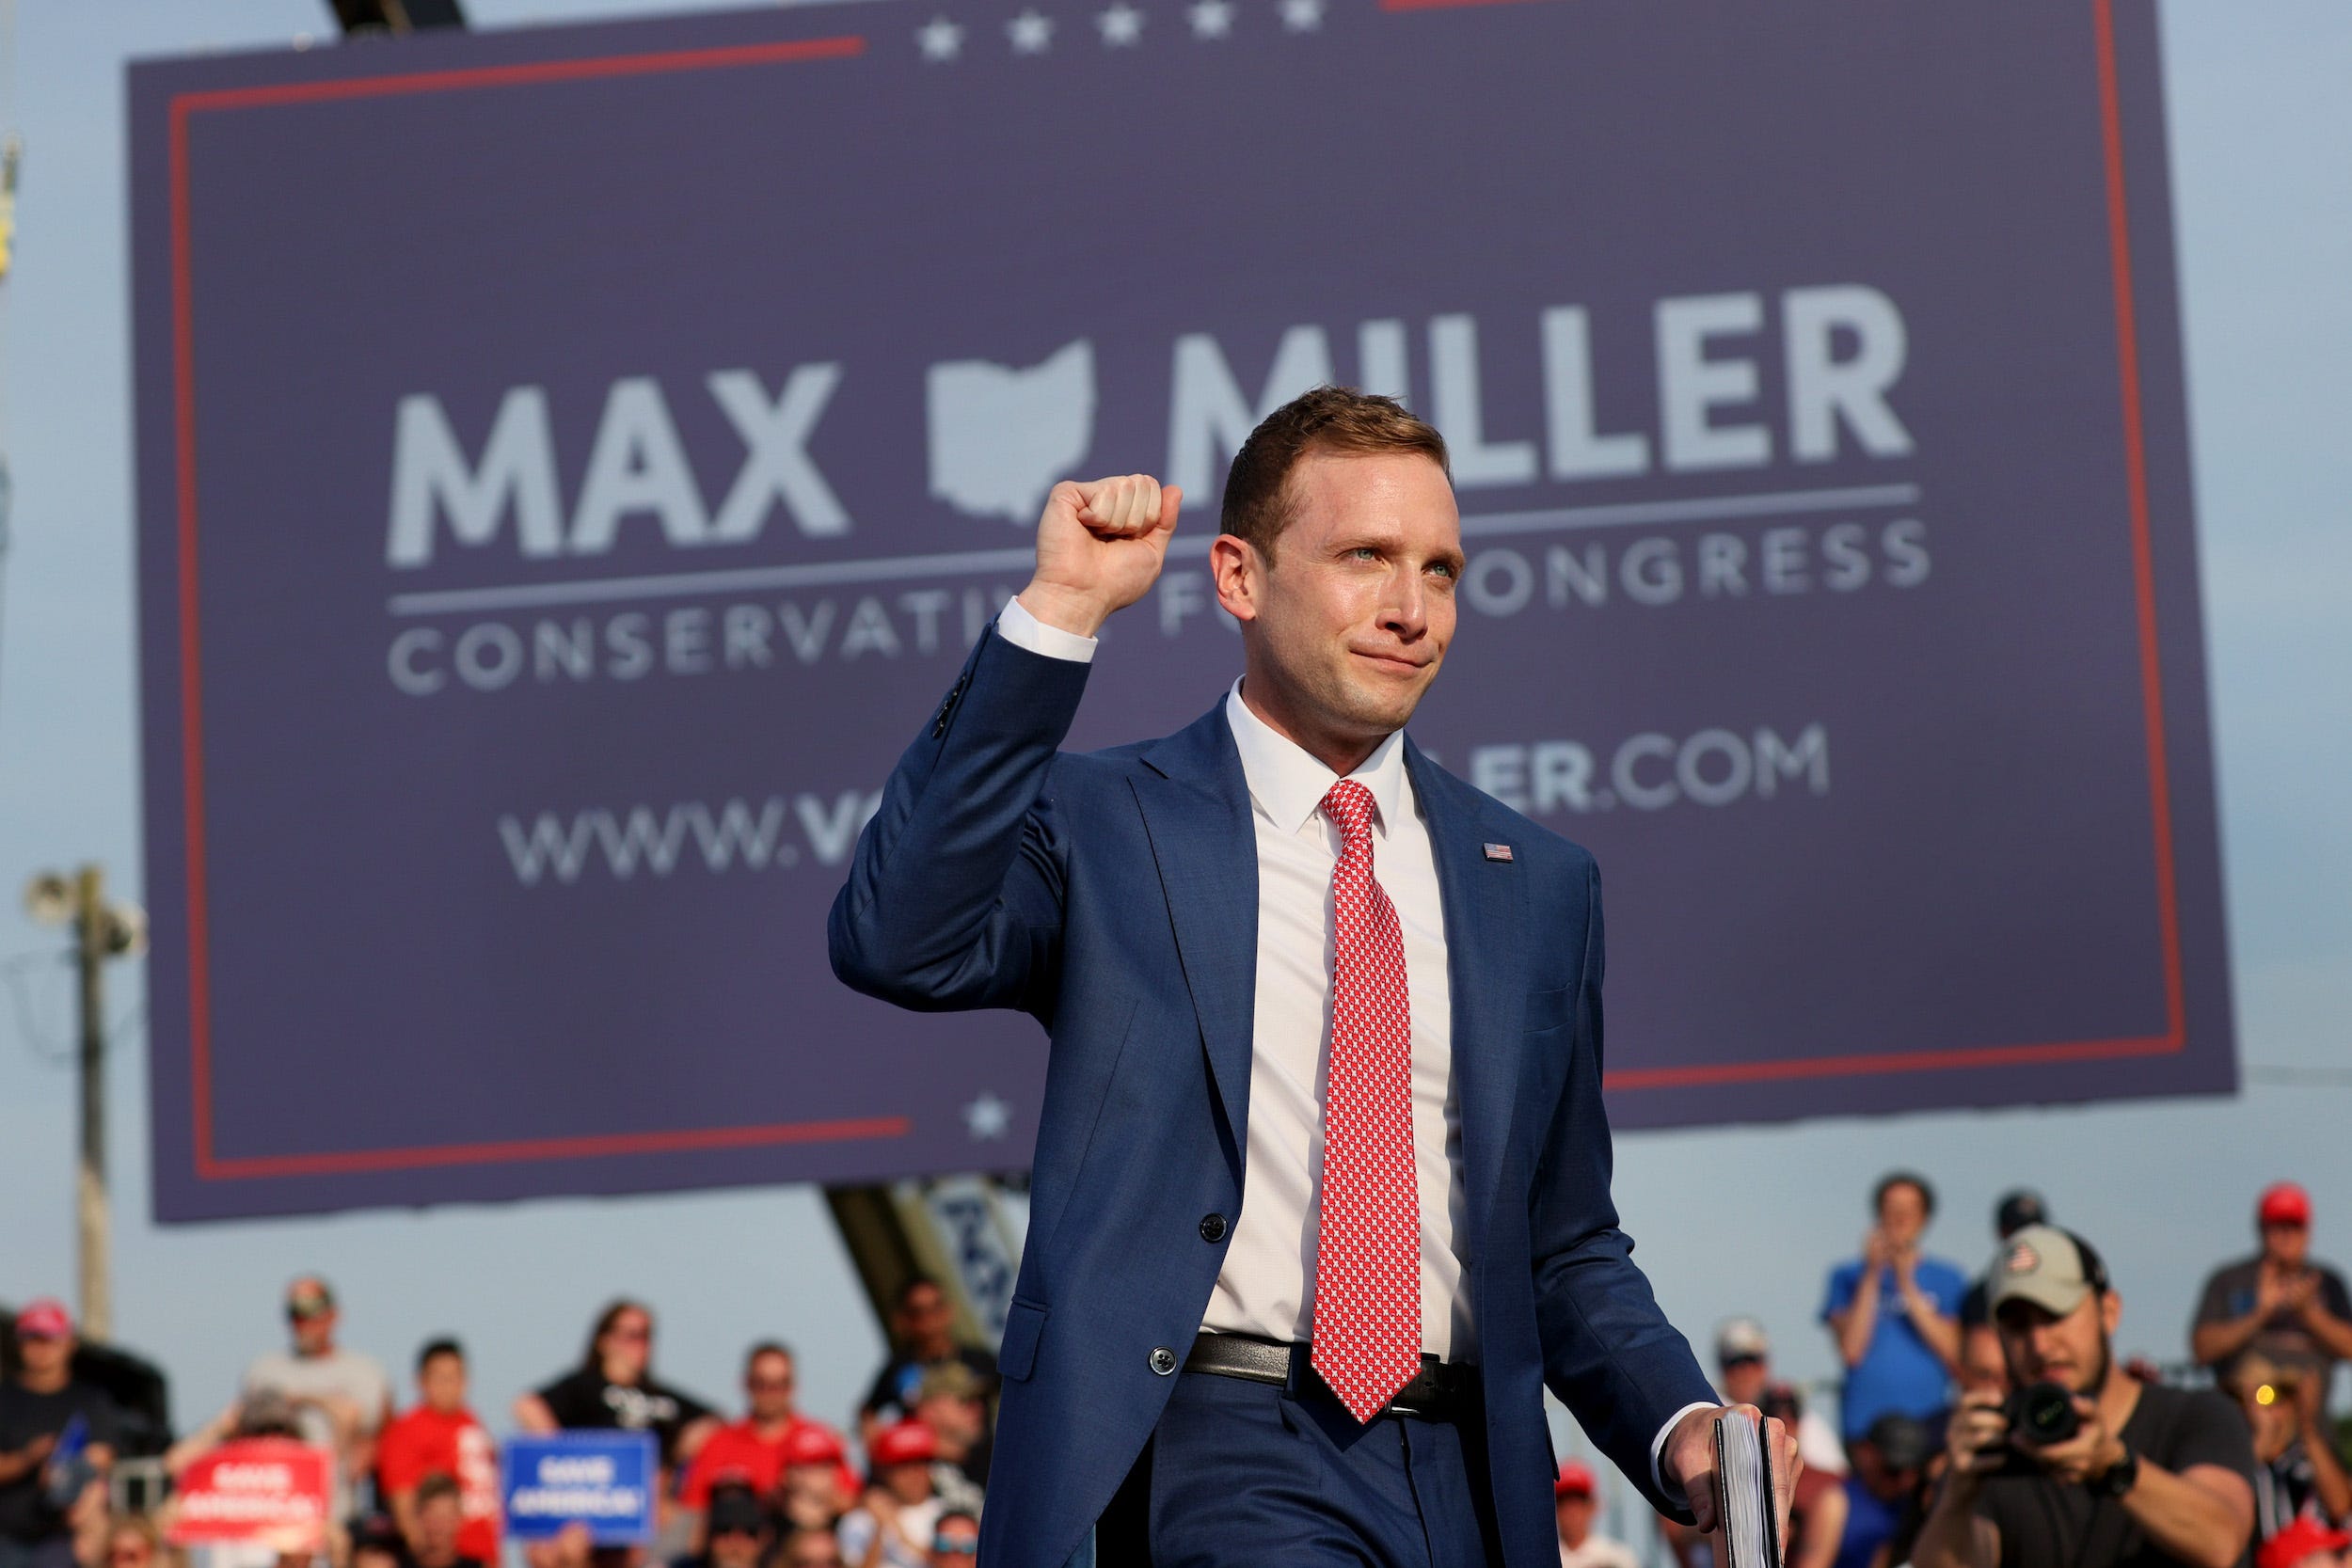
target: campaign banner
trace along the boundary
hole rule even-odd
[[[588,1526],[594,1543],[600,1545],[642,1544],[653,1540],[659,1458],[655,1435],[644,1432],[572,1431],[542,1435],[516,1434],[506,1441],[501,1457],[501,1488],[507,1535],[522,1541],[547,1540],[575,1524]]]
[[[182,1545],[236,1543],[268,1545],[282,1553],[310,1553],[325,1549],[331,1491],[330,1452],[289,1438],[250,1438],[230,1441],[194,1460],[176,1479],[169,1540]]]
[[[1468,556],[1455,641],[1412,734],[1450,769],[1598,855],[1607,894],[1610,1111],[1619,1128],[2230,1090],[2234,1084],[2155,24],[2143,0],[1975,8],[1810,0],[1749,10],[1684,0],[984,0],[795,8],[141,64],[130,75],[155,1210],[164,1220],[524,1196],[1022,1167],[1038,1124],[1045,1042],[1018,1016],[914,1017],[849,993],[828,969],[823,916],[889,766],[936,712],[974,637],[1027,576],[1036,513],[1057,478],[1151,470],[1191,498],[1161,582],[1106,629],[1073,746],[1167,734],[1217,703],[1241,663],[1205,570],[1225,463],[1263,412],[1326,380],[1398,394],[1448,436]]]

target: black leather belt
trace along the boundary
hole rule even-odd
[[[1236,1378],[1300,1390],[1321,1381],[1311,1369],[1310,1344],[1269,1340],[1237,1334],[1203,1333],[1199,1336],[1184,1366],[1184,1370]],[[1422,1355],[1420,1371],[1392,1397],[1383,1413],[1451,1421],[1461,1420],[1475,1414],[1480,1388],[1476,1367]]]

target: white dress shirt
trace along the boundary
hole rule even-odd
[[[1333,875],[1342,847],[1342,832],[1319,808],[1340,776],[1253,713],[1236,683],[1224,703],[1251,800],[1258,868],[1259,908],[1245,1198],[1202,1327],[1295,1342],[1311,1338],[1334,974]],[[1375,799],[1373,872],[1399,916],[1410,1022],[1411,1109],[1421,1225],[1420,1290],[1422,1351],[1447,1360],[1470,1360],[1472,1329],[1459,1245],[1465,1209],[1459,1100],[1453,1084],[1449,977],[1441,898],[1430,839],[1405,767],[1402,732],[1391,734],[1351,775]]]
[[[1250,797],[1258,863],[1259,915],[1244,1200],[1201,1328],[1294,1342],[1311,1338],[1334,962],[1331,879],[1342,846],[1340,829],[1321,815],[1320,801],[1340,776],[1250,711],[1237,680],[1224,703]],[[1374,875],[1397,909],[1406,964],[1412,1061],[1412,1115],[1422,1228],[1421,1295],[1423,1352],[1447,1360],[1474,1359],[1474,1330],[1458,1242],[1466,1231],[1459,1101],[1452,1072],[1450,984],[1441,895],[1429,832],[1406,771],[1401,730],[1389,736],[1351,775],[1375,797]],[[1048,657],[1089,662],[1099,641],[1043,625],[1015,598],[997,618],[998,632],[1015,645]],[[1692,1405],[1670,1418],[1649,1448],[1654,1479],[1665,1436]]]

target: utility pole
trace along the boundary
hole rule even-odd
[[[111,1340],[110,1221],[105,1152],[103,961],[107,955],[105,923],[97,916],[103,910],[103,875],[96,865],[86,865],[76,875],[76,955],[79,973],[80,1037],[79,1046],[80,1138],[76,1198],[80,1314],[83,1332],[91,1339]]]
[[[97,865],[85,865],[72,878],[46,872],[35,878],[25,893],[26,910],[37,922],[51,926],[72,924],[79,1004],[78,1057],[80,1109],[75,1206],[76,1217],[80,1331],[88,1339],[103,1341],[112,1338],[109,1255],[110,1204],[106,1175],[104,1071],[107,1042],[103,969],[109,958],[145,951],[147,917],[135,904],[110,904],[104,898],[103,874]]]

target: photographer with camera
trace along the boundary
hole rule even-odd
[[[2143,1385],[2122,1370],[2111,1349],[2122,1305],[2093,1248],[2067,1231],[2037,1225],[2011,1237],[1993,1273],[1990,1305],[2016,1390],[2005,1402],[1983,1391],[1965,1396],[1948,1426],[1948,1474],[1915,1544],[1915,1568],[2153,1568],[2169,1563],[2230,1568],[2245,1560],[2253,1523],[2252,1452],[2245,1420],[2221,1394]]]
[[[2228,1388],[2237,1399],[2251,1429],[2255,1461],[2256,1543],[2258,1546],[2280,1534],[2300,1518],[2333,1528],[2352,1516],[2352,1482],[2336,1453],[2324,1414],[2324,1375],[2314,1370],[2284,1368],[2255,1352],[2238,1358]]]

